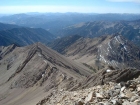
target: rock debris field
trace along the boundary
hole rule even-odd
[[[126,82],[115,83],[111,82],[108,83],[104,85],[100,85],[92,87],[87,89],[83,89],[75,91],[64,91],[63,89],[59,91],[54,90],[52,94],[50,94],[50,97],[46,98],[45,98],[38,103],[37,105],[140,105],[140,76],[136,79],[130,80]]]

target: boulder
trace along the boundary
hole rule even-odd
[[[100,93],[96,93],[96,97],[99,98],[103,99],[104,98],[102,94]]]
[[[86,103],[92,101],[94,94],[94,92],[90,92],[86,98],[85,97],[85,101]]]

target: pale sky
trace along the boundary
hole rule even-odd
[[[89,13],[139,13],[140,15],[140,0],[0,0],[0,12],[1,14],[18,13],[36,12],[59,12],[63,13],[68,12],[72,12]]]

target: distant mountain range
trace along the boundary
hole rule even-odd
[[[20,26],[9,24],[0,23],[0,32],[2,30],[6,30],[14,28],[19,28]]]
[[[43,28],[49,31],[53,34],[57,36],[61,36],[58,33],[60,30],[68,26],[76,24],[83,22],[96,21],[115,21],[126,20],[124,21],[138,20],[140,16],[139,14],[95,14],[73,13],[43,13],[45,14],[39,13],[30,13],[26,14],[18,14],[6,16],[0,17],[0,22],[12,24],[16,24],[17,25],[29,27],[36,28]]]
[[[58,40],[58,39],[51,44],[50,43],[50,47],[57,51],[74,60],[78,62],[80,62],[92,68],[92,66],[94,70],[98,68],[99,67],[101,68],[107,65],[122,69],[123,68],[131,67],[131,68],[135,67],[139,69],[140,67],[140,48],[135,46],[135,45],[123,37],[123,36],[116,34],[117,35],[103,36],[102,36],[94,38],[86,38],[78,36],[69,36]],[[72,42],[74,43],[69,43]],[[75,40],[74,38],[75,37]]]
[[[71,26],[68,27],[63,29],[63,30],[59,32],[61,33],[57,33],[61,36],[72,35],[74,35],[76,34],[84,37],[95,37],[103,35],[112,35],[118,33],[122,35],[126,38],[138,45],[140,46],[140,20],[136,20],[134,21],[119,21],[115,22],[105,21],[100,21],[90,22],[82,23]]]
[[[140,21],[139,19],[140,15],[138,14],[94,14],[66,13],[43,13],[45,14],[37,13],[30,13],[26,14],[17,14],[8,16],[0,17],[0,22],[2,22],[11,24],[15,24],[15,25],[1,24],[0,25],[0,30],[5,29],[11,29],[11,27],[16,28],[20,26],[28,27],[35,28],[42,28],[49,31],[51,33],[57,38],[64,37],[70,35],[79,35],[85,37],[95,37],[103,35],[112,35],[118,33],[122,35],[126,38],[139,46],[140,46]],[[16,25],[20,25],[18,26],[16,26]]]
[[[0,31],[0,44],[1,46],[5,46],[13,44],[16,44],[20,46],[23,46],[35,43],[37,42],[41,42],[45,44],[49,42],[55,38],[52,34],[45,30],[40,28],[29,28],[22,27],[18,28],[13,28],[8,30],[4,30]]]

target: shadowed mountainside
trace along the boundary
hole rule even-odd
[[[45,43],[45,44],[54,39],[54,36],[52,34],[45,30],[40,28],[28,28],[22,27],[24,28],[15,28],[8,30],[4,30],[0,31],[0,45],[7,46],[13,44],[17,44],[21,46],[23,46],[31,44],[38,42],[40,42]]]
[[[6,24],[0,23],[0,30],[6,30],[14,28],[19,28],[20,26],[10,24]]]
[[[65,54],[65,49],[67,48],[74,43],[80,38],[82,37],[78,35],[74,35],[72,36],[68,36],[60,38],[57,39],[47,44],[47,45],[58,52],[62,54]]]

